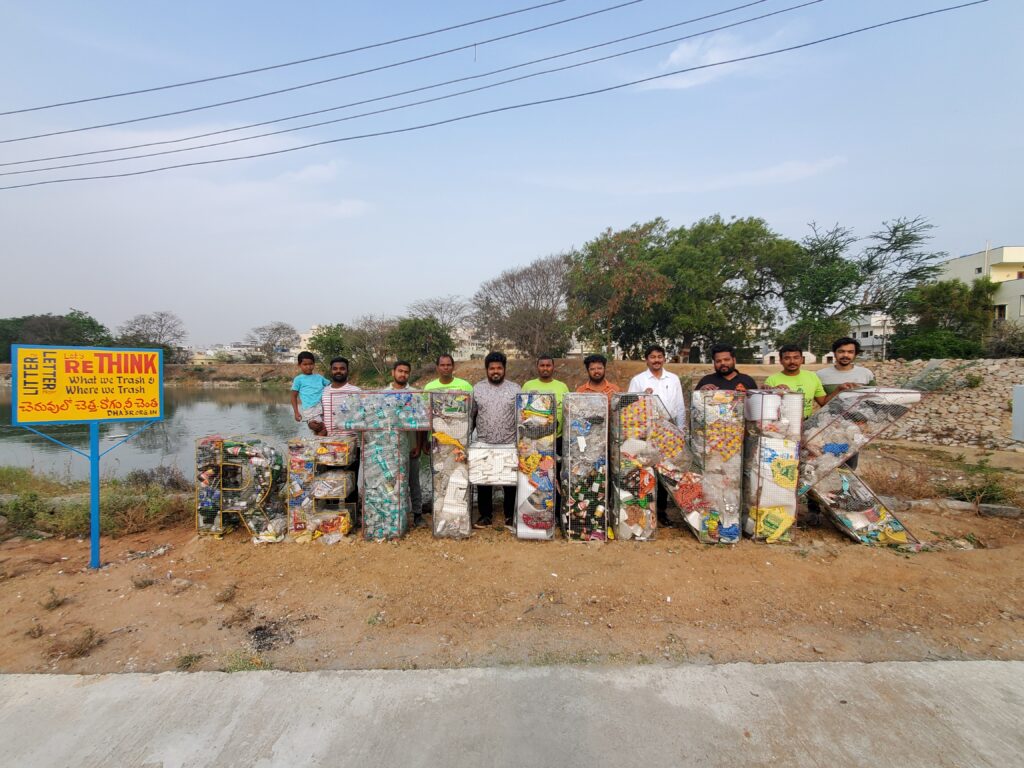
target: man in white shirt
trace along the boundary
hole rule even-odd
[[[651,345],[645,351],[646,371],[635,376],[631,380],[628,388],[629,392],[654,394],[658,395],[673,420],[684,431],[687,423],[687,411],[680,381],[677,375],[664,368],[666,356],[664,348],[658,345]],[[668,494],[659,482],[656,491],[656,507],[658,524],[664,526],[670,525],[667,515]]]

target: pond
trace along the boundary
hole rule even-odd
[[[287,389],[223,388],[166,388],[165,393],[165,419],[109,453],[100,463],[103,477],[121,477],[135,469],[148,469],[163,465],[177,466],[189,478],[193,473],[195,439],[212,434],[259,434],[280,442],[283,450],[285,441],[296,436],[310,436],[309,428],[294,421]],[[24,429],[11,426],[11,388],[0,388],[0,465],[25,467],[63,479],[88,479],[88,463],[84,458]],[[81,450],[88,450],[88,426],[43,426],[39,430]],[[111,446],[140,425],[132,422],[110,422],[101,425],[101,449]]]

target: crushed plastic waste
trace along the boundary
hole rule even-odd
[[[517,484],[518,462],[516,445],[499,445],[477,442],[471,444],[468,451],[469,469],[469,481],[474,485],[499,486],[513,486]]]
[[[691,402],[690,448],[693,459],[693,472],[685,474],[677,483],[673,495],[688,525],[701,542],[736,544],[741,537],[742,489],[743,472],[742,455],[744,428],[744,393],[726,390],[694,391]]]
[[[265,438],[254,435],[223,437],[216,435],[196,440],[196,511],[197,531],[201,534],[222,535],[233,517],[239,519],[256,541],[283,541],[287,525],[283,493],[286,474],[283,456]]]
[[[469,479],[468,448],[471,430],[472,396],[469,392],[430,392],[430,400],[432,427],[431,436],[431,465],[433,480],[433,535],[440,538],[465,538],[471,535],[471,514],[472,494]]]
[[[516,537],[523,539],[553,539],[556,519],[555,503],[556,487],[556,395],[548,393],[519,393],[516,399],[518,469],[516,507]]]
[[[863,544],[875,546],[916,546],[920,543],[904,526],[898,518],[885,506],[868,486],[850,469],[843,467],[833,472],[816,484],[810,491],[810,496],[844,534]]]
[[[329,534],[347,535],[355,526],[357,514],[356,464],[357,456],[354,435],[328,438],[295,439],[288,442],[288,467],[289,473],[287,486],[289,533],[292,540],[300,543],[315,540],[332,543],[334,538],[321,538]]]
[[[424,430],[430,429],[430,393],[405,390],[387,390],[375,391],[365,390],[334,395],[334,425],[337,430]]]
[[[363,432],[361,453],[364,483],[363,504],[363,525],[364,537],[369,540],[383,540],[400,538],[407,532],[410,507],[407,476],[410,469],[408,444],[401,431],[390,430],[368,430]]]
[[[797,488],[803,407],[803,394],[794,392],[780,393],[768,390],[751,390],[746,393],[745,402],[746,435],[743,458],[745,478],[744,503],[745,513],[744,532],[756,541],[772,543],[790,541],[797,511]]]
[[[594,393],[568,393],[563,400],[563,461],[561,481],[563,491],[561,516],[563,528],[568,539],[586,541],[607,541],[612,533],[607,494],[608,464],[607,460],[609,403],[606,395]]]
[[[610,411],[610,432],[611,496],[615,535],[623,539],[651,540],[656,536],[657,523],[655,491],[657,483],[657,467],[663,456],[649,440],[656,422],[660,424],[663,442],[669,439],[665,425],[671,423],[668,412],[656,394],[616,393],[612,396]]]

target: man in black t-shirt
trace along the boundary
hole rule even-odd
[[[726,344],[717,344],[712,347],[711,352],[715,372],[704,376],[700,379],[695,387],[696,390],[713,390],[718,389],[739,391],[743,392],[757,388],[757,384],[751,376],[737,372],[735,367],[736,361],[736,355],[735,348]]]

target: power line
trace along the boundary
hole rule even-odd
[[[388,46],[479,24],[566,2],[563,0],[551,0],[540,4],[415,34],[361,46],[349,49],[241,71],[175,83],[49,104],[0,112],[0,116],[4,116],[51,109],[61,107],[142,94],[211,82],[274,70]]]
[[[801,4],[687,35],[620,52],[559,67],[543,70],[481,86],[404,104],[310,124],[233,139],[188,147],[103,160],[98,160],[37,168],[0,172],[0,177],[127,161],[203,149],[248,141],[400,110],[445,100],[545,75],[577,68],[672,44],[743,25],[820,3],[825,0],[807,0]],[[724,11],[685,21],[618,39],[468,77],[357,102],[343,106],[352,106],[433,88],[457,82],[479,78],[541,62],[573,55],[580,52],[613,44],[702,20],[729,12]],[[0,166],[22,164],[34,161],[19,161],[15,163],[2,163]],[[90,153],[79,153],[83,155],[118,150],[102,150]],[[292,118],[282,118],[262,124],[278,122]],[[225,133],[237,129],[226,129],[212,133]],[[332,111],[344,107],[335,107],[321,112]]]
[[[327,145],[413,132],[485,116],[537,106],[561,102],[610,92],[674,76],[721,66],[764,58],[803,49],[901,23],[983,4],[990,0],[974,0],[968,2],[889,20],[806,42],[755,54],[685,68],[592,90],[562,96],[519,103],[406,127],[325,140],[298,146],[246,155],[184,163],[141,170],[102,175],[53,179],[0,187],[0,191],[62,183],[141,176],[180,168],[210,165],[274,156]]]
[[[0,144],[5,144],[130,124],[196,112],[249,101],[299,90],[368,74],[435,58],[546,29],[562,25],[640,3],[646,0],[627,0],[618,4],[553,22],[428,54],[359,71],[229,100],[188,108],[123,120],[8,139],[0,139]]]
[[[667,25],[643,32],[553,55],[485,72],[453,79],[335,106],[263,121],[182,137],[98,150],[87,151],[15,161],[0,162],[0,167],[4,167],[59,160],[173,144],[225,134],[326,113],[396,97],[481,78],[607,46],[727,14],[769,1],[767,0],[753,0],[744,4],[706,15]],[[759,20],[773,14],[767,14],[747,21]],[[710,31],[717,31],[727,27],[720,27]],[[783,13],[788,8],[774,13]],[[191,147],[195,149],[204,147]]]

